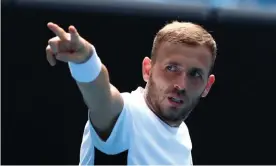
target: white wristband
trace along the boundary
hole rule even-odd
[[[72,63],[73,62],[68,62],[69,68],[72,76],[76,81],[81,82],[91,82],[95,80],[97,78],[101,71],[102,65],[101,61],[96,52],[95,48],[93,46],[93,54],[90,58],[89,60],[84,63],[80,64]]]

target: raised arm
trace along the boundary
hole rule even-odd
[[[53,23],[48,23],[48,28],[57,36],[49,40],[48,45],[46,49],[47,59],[52,66],[56,65],[56,60],[68,63],[71,73],[77,84],[80,90],[85,102],[89,109],[89,117],[92,124],[95,130],[102,139],[106,140],[110,134],[119,115],[123,108],[124,103],[119,91],[115,87],[110,84],[108,71],[106,67],[102,64],[95,50],[94,46],[81,37],[74,26],[70,26],[68,29],[69,33],[65,32],[62,28],[57,25]]]

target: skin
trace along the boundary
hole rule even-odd
[[[188,116],[198,103],[201,97],[206,97],[215,81],[215,77],[213,74],[209,74],[212,63],[212,53],[204,46],[197,46],[179,45],[167,43],[162,43],[156,53],[156,58],[154,62],[149,58],[145,57],[142,64],[143,71],[143,78],[147,83],[145,90],[145,100],[151,110],[161,119],[170,126],[175,127],[179,126]],[[169,101],[168,97],[175,97],[182,100],[183,104],[175,106]]]
[[[206,97],[212,86],[215,80],[214,75],[210,75],[210,68],[212,64],[212,56],[210,51],[206,47],[201,46],[174,45],[167,43],[162,43],[156,53],[154,62],[149,57],[145,57],[142,64],[143,72],[143,78],[147,83],[145,90],[145,100],[151,110],[166,123],[173,127],[178,127],[198,103],[201,97]],[[108,138],[123,108],[124,102],[118,90],[110,83],[108,71],[103,63],[102,68],[97,78],[90,82],[76,82],[89,109],[89,118],[99,136],[104,140]],[[73,26],[68,26],[68,33],[56,24],[48,22],[47,27],[57,36],[50,39],[46,48],[46,57],[51,66],[56,66],[56,61],[69,62],[80,64],[85,62],[92,56],[92,45],[79,35],[77,29]],[[183,104],[176,106],[169,102],[168,97],[174,97],[183,101]]]

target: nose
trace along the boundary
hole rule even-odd
[[[174,84],[174,88],[175,88],[180,92],[185,92],[185,91],[187,87],[187,81],[186,76],[181,76],[180,78],[179,76]]]

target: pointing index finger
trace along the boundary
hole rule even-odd
[[[67,40],[66,32],[56,24],[50,22],[50,23],[47,24],[48,28],[54,33],[55,33],[56,37],[57,36],[62,40]]]

